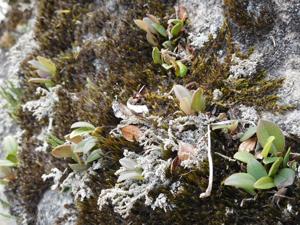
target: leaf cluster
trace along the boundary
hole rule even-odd
[[[188,70],[187,66],[183,62],[184,60],[177,53],[180,47],[179,43],[182,37],[183,32],[187,17],[187,13],[185,7],[179,7],[178,13],[178,17],[174,19],[169,19],[167,23],[168,25],[166,29],[160,22],[159,18],[149,14],[141,20],[138,19],[134,20],[135,24],[141,29],[145,31],[147,40],[153,47],[152,54],[153,62],[156,64],[160,64],[164,69],[168,70],[173,68],[177,77],[183,77],[187,75]]]
[[[3,87],[0,87],[0,96],[4,99],[6,100],[5,108],[7,108],[9,114],[14,120],[18,120],[18,112],[21,107],[21,98],[23,93],[21,88],[17,87],[16,85],[9,81],[7,81]]]
[[[95,161],[100,158],[104,156],[101,149],[97,148],[97,140],[96,136],[98,128],[87,122],[77,122],[71,125],[72,132],[65,136],[65,143],[55,137],[51,136],[48,140],[50,144],[54,147],[52,151],[52,155],[57,158],[71,158],[75,163],[69,164],[70,168],[75,171],[81,171],[85,170]]]
[[[12,168],[17,166],[18,164],[18,160],[17,156],[18,152],[18,144],[16,140],[13,136],[6,136],[3,141],[2,145],[5,155],[4,159],[0,159],[0,179],[1,183],[5,183],[8,181],[12,180],[14,177],[13,173],[12,172]]]
[[[194,91],[190,91],[185,87],[181,85],[174,85],[173,90],[177,99],[178,99],[180,104],[180,108],[185,114],[190,115],[199,112],[203,112],[205,111],[206,103],[203,89],[202,88],[198,88],[198,89]]]
[[[258,155],[260,155],[261,160],[259,161],[252,153],[245,151],[240,151],[235,154],[234,158],[246,164],[247,172],[236,173],[228,177],[224,182],[225,185],[233,186],[244,190],[251,194],[255,194],[255,189],[270,189],[276,187],[279,189],[287,187],[294,183],[295,175],[295,165],[297,162],[290,160],[291,153],[291,149],[285,150],[285,138],[282,132],[278,126],[272,122],[265,120],[259,120],[257,127],[249,127],[240,140],[245,141],[255,135],[256,135],[259,144],[262,148]]]

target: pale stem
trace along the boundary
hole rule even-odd
[[[208,186],[205,192],[201,193],[199,197],[202,198],[209,197],[211,194],[213,182],[213,163],[211,151],[211,132],[210,125],[208,125],[208,153],[209,170],[209,181]]]

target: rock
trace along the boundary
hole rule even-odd
[[[39,225],[50,225],[57,224],[60,222],[65,225],[75,225],[76,223],[76,217],[74,207],[73,197],[69,194],[51,190],[47,190],[44,194],[39,204],[38,203],[37,216],[37,220],[36,224]]]

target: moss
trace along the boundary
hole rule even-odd
[[[233,54],[242,59],[247,59],[253,53],[253,48],[251,48],[245,53],[241,52],[238,46],[234,45],[232,38],[231,30],[229,25],[226,21],[220,30],[216,38],[211,38],[200,51],[196,58],[194,59],[191,70],[191,75],[187,77],[187,83],[198,83],[205,90],[209,100],[213,105],[216,105],[225,110],[237,104],[243,104],[248,106],[252,106],[260,110],[268,110],[276,112],[282,112],[294,108],[290,105],[280,105],[277,103],[278,97],[276,94],[279,88],[282,87],[283,79],[278,79],[268,80],[266,72],[261,70],[249,78],[233,79],[228,79],[230,75],[230,68],[233,64],[232,60]],[[212,98],[212,94],[214,89],[218,89],[222,91],[223,95],[221,100],[215,101]],[[223,55],[219,55],[220,50],[224,52]]]
[[[272,28],[274,21],[274,5],[273,1],[269,0],[263,2],[254,0],[255,1],[243,0],[224,0],[225,9],[227,10],[227,17],[231,19],[243,29],[249,31],[263,31],[265,32]]]
[[[124,140],[113,138],[108,135],[109,130],[120,121],[112,115],[111,104],[116,95],[123,104],[144,85],[143,99],[153,114],[166,117],[178,110],[173,101],[161,95],[170,91],[174,83],[188,84],[193,83],[196,89],[199,85],[204,88],[210,102],[225,111],[235,104],[243,104],[263,109],[280,110],[287,106],[277,106],[275,93],[282,84],[282,79],[267,81],[264,72],[260,71],[251,80],[241,79],[228,83],[229,71],[233,54],[242,59],[247,59],[254,50],[250,49],[245,54],[233,43],[231,30],[227,22],[220,30],[216,38],[211,37],[202,49],[196,53],[190,72],[185,79],[178,79],[152,64],[151,48],[145,39],[145,34],[134,25],[133,18],[142,18],[147,12],[162,17],[174,13],[172,8],[174,1],[143,0],[129,1],[121,0],[117,1],[116,16],[123,12],[122,17],[116,18],[114,12],[107,9],[103,2],[66,0],[62,1],[42,0],[39,4],[35,35],[41,47],[23,62],[22,85],[25,89],[23,102],[33,99],[36,86],[26,83],[32,72],[26,62],[39,54],[52,59],[59,70],[54,82],[63,86],[58,93],[59,101],[54,110],[54,134],[60,138],[67,134],[72,123],[79,120],[88,121],[101,128],[101,135],[99,135],[99,146],[108,156],[106,171],[98,171],[88,185],[92,188],[95,197],[76,204],[78,212],[78,225],[101,224],[209,224],[213,225],[226,224],[258,224],[276,224],[279,220],[292,222],[296,217],[286,219],[281,215],[280,210],[270,205],[269,194],[261,193],[257,201],[247,203],[244,209],[239,206],[241,200],[250,196],[241,191],[221,185],[222,180],[229,174],[241,170],[236,163],[229,163],[216,155],[214,161],[215,167],[214,188],[211,198],[200,199],[199,195],[207,186],[208,165],[205,161],[198,170],[190,172],[181,168],[172,177],[173,181],[180,180],[184,185],[183,192],[174,197],[166,187],[152,191],[153,198],[161,192],[165,193],[176,206],[173,211],[165,212],[159,209],[154,211],[149,207],[145,207],[142,201],[137,203],[130,216],[126,220],[115,214],[112,207],[108,206],[100,212],[97,205],[97,197],[102,189],[114,186],[116,179],[114,173],[119,167],[118,161],[121,157],[125,148],[137,152],[143,151],[140,147]],[[66,162],[53,159],[50,155],[34,152],[34,137],[48,121],[37,122],[29,115],[23,112],[20,116],[22,121],[21,125],[25,132],[22,141],[24,142],[21,156],[22,166],[17,170],[18,181],[10,186],[14,195],[12,199],[19,199],[31,217],[33,224],[36,207],[43,192],[49,185],[41,181],[41,175],[53,167],[66,168]],[[215,137],[214,149],[219,149],[222,154],[232,156],[237,148],[237,143],[226,139],[218,132]],[[212,91],[218,88],[225,94],[220,102],[212,101]],[[295,210],[300,210],[296,202],[300,187],[298,182],[291,190],[296,199],[290,201],[295,204]],[[94,85],[86,87],[88,77]],[[233,210],[232,214],[225,215],[228,208]],[[253,20],[250,25],[246,22],[245,26],[253,26]],[[105,40],[98,38],[105,35]],[[21,215],[16,210],[15,215]],[[225,1],[227,5],[232,1]],[[64,12],[58,10],[69,10]]]

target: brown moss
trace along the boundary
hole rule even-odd
[[[269,0],[263,1],[255,0],[250,2],[249,0],[224,0],[224,3],[226,11],[227,17],[231,19],[243,29],[245,30],[252,31],[263,30],[264,32],[269,30],[273,26],[275,18],[274,17],[274,5],[273,1]]]
[[[208,96],[209,101],[212,105],[216,105],[223,109],[227,109],[237,104],[243,104],[248,106],[252,106],[260,110],[268,110],[277,112],[281,112],[293,108],[293,106],[287,105],[277,105],[278,96],[276,94],[278,90],[282,85],[284,79],[279,79],[267,80],[267,75],[265,71],[259,71],[249,78],[232,79],[228,79],[230,75],[230,68],[233,64],[232,59],[233,54],[234,54],[242,59],[247,59],[253,51],[252,47],[245,53],[241,52],[238,46],[235,46],[232,40],[232,36],[230,27],[226,21],[220,30],[216,38],[211,38],[200,51],[196,58],[194,59],[191,70],[191,75],[187,77],[187,83],[197,82],[205,91]],[[215,101],[212,98],[212,94],[215,89],[221,90],[223,94],[221,100]],[[218,55],[219,51],[224,51],[223,55]]]

